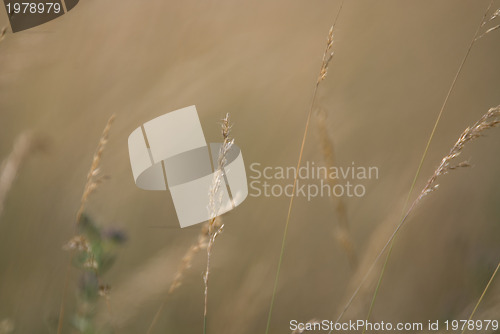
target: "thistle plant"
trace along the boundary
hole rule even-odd
[[[77,293],[77,309],[71,320],[73,327],[80,333],[85,334],[108,333],[110,329],[97,328],[93,321],[98,309],[98,302],[100,298],[105,298],[107,303],[110,296],[111,286],[103,282],[102,277],[106,273],[112,268],[117,258],[117,250],[127,239],[126,233],[118,229],[112,228],[105,229],[99,226],[91,217],[84,213],[82,213],[78,226],[78,235],[71,239],[64,247],[65,250],[75,251],[72,265],[80,271]]]

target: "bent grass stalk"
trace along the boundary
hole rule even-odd
[[[333,57],[334,53],[332,52],[333,44],[333,35],[334,29],[342,9],[344,1],[342,1],[333,24],[328,33],[326,47],[323,55],[321,68],[314,89],[307,117],[299,154],[297,165],[297,172],[299,169],[301,164],[305,143],[309,128],[311,118],[316,99],[317,91],[320,84],[326,77],[328,72],[328,67]],[[278,263],[270,305],[265,334],[269,333],[273,309],[278,286],[279,278],[285,247],[287,234],[294,200],[296,191],[296,187],[298,178],[298,174],[296,172],[294,179],[286,220],[285,227],[283,234],[280,252]]]
[[[483,132],[500,124],[500,104],[498,106],[491,108],[475,123],[471,126],[466,128],[455,144],[446,156],[442,159],[440,164],[429,179],[417,198],[413,202],[398,225],[374,260],[372,264],[358,286],[339,316],[335,322],[339,322],[340,320],[367,279],[369,275],[384,253],[392,243],[398,232],[405,224],[407,219],[422,199],[437,189],[439,185],[437,181],[439,177],[453,170],[460,168],[469,166],[468,162],[464,161],[454,165],[451,164],[461,153],[466,144],[477,138],[481,137]],[[331,330],[329,334],[333,332]]]
[[[487,19],[487,15],[493,4],[493,0],[491,1],[484,14],[481,23],[478,27],[473,37],[451,84],[435,122],[421,158],[411,185],[409,190],[403,207],[401,219],[403,219],[405,211],[419,175],[429,149],[431,143],[433,139],[438,125],[440,121],[445,108],[454,89],[457,81],[473,47],[476,41],[488,33],[494,30],[493,28],[488,30],[483,34],[478,37],[480,31],[486,23],[496,18],[499,14],[499,10],[496,11],[488,21]],[[394,246],[394,239],[390,246],[380,273],[369,308],[366,318],[366,322],[370,319],[385,271]],[[365,327],[362,333],[365,334]]]

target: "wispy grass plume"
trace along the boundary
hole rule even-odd
[[[340,320],[349,307],[374,268],[384,253],[391,244],[399,231],[406,223],[407,219],[417,206],[424,198],[437,189],[439,185],[438,181],[440,177],[453,170],[469,166],[468,161],[455,162],[460,155],[464,147],[470,142],[477,138],[481,137],[485,131],[499,125],[500,123],[500,105],[489,109],[473,126],[467,127],[446,156],[442,160],[417,197],[406,212],[403,218],[397,226],[369,268],[351,297],[340,314],[336,321]]]
[[[432,130],[421,158],[414,177],[403,206],[401,219],[403,219],[404,213],[406,209],[420,173],[422,167],[442,116],[459,78],[470,54],[477,40],[490,31],[485,32],[483,35],[479,35],[484,26],[490,21],[497,17],[497,10],[488,20],[488,16],[494,0],[491,0],[482,18],[481,22],[477,28],[466,52],[453,79],[440,109]],[[384,274],[390,257],[392,253],[394,242],[391,242],[390,246],[380,273],[372,298],[366,318],[367,322],[370,319]],[[364,334],[365,330],[363,330],[363,334]]]

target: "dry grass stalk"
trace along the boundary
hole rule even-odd
[[[327,40],[319,75],[313,92],[311,101],[307,115],[304,132],[299,153],[296,170],[299,170],[302,160],[306,140],[312,115],[316,100],[317,93],[319,85],[326,77],[328,71],[328,67],[332,59],[334,54],[331,50],[333,46],[333,32],[343,7],[344,1],[342,1],[333,24],[328,33]],[[285,248],[288,229],[298,181],[298,173],[296,173],[293,183],[292,190],[283,235],[276,274],[273,288],[265,333],[268,334],[270,329],[272,314],[279,281],[279,277]]]
[[[87,177],[80,203],[80,207],[76,215],[75,234],[62,248],[66,250],[75,250],[82,249],[90,253],[92,251],[84,235],[77,235],[77,228],[85,208],[85,206],[90,196],[104,179],[100,176],[99,169],[101,158],[108,140],[110,130],[116,116],[113,114],[108,120],[101,136],[93,157],[92,163],[89,171]],[[69,259],[68,264],[66,269],[65,280],[60,306],[57,333],[58,334],[62,332],[65,307],[65,299],[67,290],[69,283],[69,277],[73,255],[72,254]],[[94,267],[94,263],[89,263],[89,266]]]
[[[488,18],[484,18],[482,23],[481,24],[481,28],[482,28],[487,24],[492,21],[500,17],[500,8],[499,8]],[[492,27],[488,29],[482,34],[475,38],[474,40],[478,40],[483,37],[489,33],[494,31],[498,29],[500,29],[500,24],[497,25]],[[493,0],[491,2],[487,12],[488,12],[491,7]]]
[[[336,239],[346,254],[348,258],[351,268],[357,268],[358,258],[354,243],[352,239],[349,227],[349,221],[345,204],[342,198],[336,198],[330,197],[335,207],[335,211],[337,216],[337,223],[336,230],[334,231]],[[317,132],[322,152],[323,159],[327,167],[336,166],[334,143],[329,135],[326,123],[326,112],[320,108],[316,115],[316,120]],[[326,174],[324,180],[333,188],[337,184],[337,180],[329,177]]]
[[[16,139],[11,152],[3,162],[0,168],[0,216],[1,216],[6,198],[16,178],[21,167],[30,154],[45,148],[46,144],[44,140],[40,138],[36,138],[33,134],[26,132],[19,135]]]
[[[86,182],[83,193],[81,199],[81,204],[76,216],[77,226],[82,214],[89,197],[96,189],[100,183],[102,183],[103,179],[100,175],[100,162],[106,145],[108,141],[109,133],[116,116],[113,114],[109,119],[104,129],[99,142],[96,150],[94,154],[92,163],[90,169],[88,173]]]
[[[467,161],[452,164],[456,158],[460,155],[465,145],[477,138],[481,137],[484,131],[500,125],[500,105],[489,109],[476,123],[471,126],[466,128],[462,134],[446,156],[441,161],[441,162],[427,182],[418,196],[406,212],[404,216],[374,260],[359,284],[343,309],[336,321],[339,321],[350,306],[355,298],[386,250],[391,244],[398,232],[405,224],[409,216],[420,202],[425,197],[437,189],[439,185],[437,182],[440,177],[448,173],[449,171],[464,167],[470,166]]]
[[[485,114],[473,125],[465,130],[450,151],[448,155],[443,158],[440,164],[426,184],[424,188],[419,195],[412,206],[412,207],[420,202],[423,198],[436,189],[439,185],[436,180],[441,176],[452,170],[463,167],[469,167],[469,163],[465,161],[452,165],[452,163],[461,153],[465,145],[469,142],[481,136],[484,131],[497,126],[500,122],[499,115],[500,117],[500,105],[491,109]]]
[[[209,237],[209,222],[202,224],[201,232],[198,237],[197,243],[191,246],[187,251],[183,257],[179,266],[176,272],[173,280],[169,288],[167,293],[167,297],[169,296],[182,285],[183,280],[186,272],[192,265],[195,255],[200,252],[200,250],[207,248]],[[153,319],[148,329],[147,334],[150,334],[158,320],[161,313],[166,303],[166,298],[160,306]],[[221,217],[216,217],[217,222],[213,225],[217,226],[221,226]]]
[[[479,37],[481,37],[487,34],[500,28],[500,25],[495,26],[493,27],[488,29],[484,34]]]
[[[219,151],[217,166],[209,193],[209,209],[211,217],[208,223],[207,263],[203,279],[205,288],[204,293],[204,334],[206,331],[207,309],[208,299],[208,288],[210,268],[210,263],[212,252],[216,239],[223,231],[224,225],[217,217],[222,198],[222,192],[219,193],[221,185],[224,179],[225,175],[224,169],[226,165],[226,156],[235,141],[230,138],[231,125],[229,119],[229,114],[227,114],[222,120],[221,126],[223,141]]]
[[[200,250],[207,248],[208,238],[209,222],[203,224],[201,231],[198,237],[197,243],[191,246],[188,250],[183,257],[176,273],[174,279],[169,288],[168,294],[171,294],[181,286],[186,271],[191,268],[194,257]],[[216,219],[220,221],[220,216]]]
[[[329,64],[333,57],[334,53],[332,50],[334,42],[333,37],[334,37],[333,32],[334,26],[332,25],[329,31],[327,38],[327,43],[325,51],[323,55],[322,64],[318,78],[317,83],[318,84],[326,78]]]
[[[499,262],[496,268],[491,276],[482,293],[479,299],[475,305],[475,306],[468,319],[468,321],[471,321],[475,314],[478,309],[478,308],[491,285],[500,268],[500,262]],[[467,328],[464,328],[461,333],[461,334],[465,334],[464,333]]]
[[[490,18],[488,21],[491,21],[499,17],[500,17],[500,7],[499,10],[498,8]]]
[[[216,239],[222,232],[224,227],[221,217],[216,215],[220,204],[221,197],[218,195],[222,181],[224,177],[224,167],[226,164],[226,154],[234,143],[234,139],[230,139],[230,135],[231,125],[229,121],[229,114],[226,115],[221,124],[222,134],[224,140],[219,152],[217,164],[218,167],[214,174],[212,186],[209,192],[209,208],[212,218],[203,225],[196,244],[192,245],[187,251],[183,257],[167,293],[167,297],[181,286],[186,271],[191,268],[194,257],[200,250],[207,249],[207,266],[204,275],[205,292],[204,293],[205,298],[204,315],[206,319],[208,295],[208,282],[211,252]],[[151,333],[166,303],[164,299],[155,315],[148,329],[147,334]]]
[[[6,27],[2,27],[0,31],[0,42],[3,41],[3,40],[5,37],[7,30],[7,28]]]
[[[481,22],[478,26],[461,63],[449,88],[435,122],[425,148],[409,191],[402,211],[403,213],[401,220],[405,220],[404,213],[408,203],[412,194],[428,151],[443,113],[448,103],[448,101],[454,89],[458,79],[471,52],[476,41],[490,31],[488,31],[482,35],[479,34],[481,30],[487,22],[495,18],[495,13],[488,21],[488,15],[493,4],[494,0],[491,0],[486,10],[483,15]],[[371,315],[385,271],[387,265],[393,249],[394,243],[391,242],[376,286],[373,295],[366,319],[369,322]],[[364,334],[365,330],[364,328],[362,333]],[[397,233],[393,236],[393,240]]]

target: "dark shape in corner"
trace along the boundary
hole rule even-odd
[[[4,4],[11,27],[13,33],[32,28],[52,20],[65,14],[64,10],[63,1],[67,11],[71,10],[78,4],[79,0],[50,0],[45,1],[23,0],[4,0]]]

